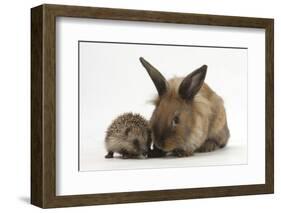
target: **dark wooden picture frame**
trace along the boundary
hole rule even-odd
[[[274,19],[239,17],[164,12],[116,9],[70,6],[56,5],[42,5],[31,9],[31,203],[37,206],[45,208],[90,205],[154,201],[214,197],[274,193]],[[70,17],[83,18],[102,19],[167,23],[188,24],[218,26],[227,26],[236,27],[259,28],[265,29],[266,38],[266,59],[266,117],[265,121],[266,125],[266,132],[265,141],[266,145],[265,154],[266,158],[265,171],[265,184],[251,185],[211,187],[206,188],[178,189],[150,191],[113,193],[78,195],[60,196],[56,196],[56,81],[56,17]]]

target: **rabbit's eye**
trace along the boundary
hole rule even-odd
[[[179,124],[180,121],[178,116],[175,116],[172,123],[172,126],[177,126],[175,125]]]

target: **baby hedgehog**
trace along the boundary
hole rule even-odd
[[[130,158],[147,157],[151,144],[151,130],[150,132],[148,121],[140,115],[131,113],[126,113],[117,117],[108,128],[106,133],[105,142],[106,148],[108,153],[104,158],[113,158],[114,153],[118,153],[122,155],[123,158]]]

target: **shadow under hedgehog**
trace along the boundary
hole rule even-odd
[[[189,156],[196,152],[209,152],[217,149],[222,148],[226,145],[230,135],[227,123],[226,114],[224,106],[223,99],[214,92],[204,81],[207,71],[207,66],[203,65],[185,77],[175,77],[167,81],[159,71],[143,58],[141,56],[140,61],[145,68],[153,82],[158,92],[158,96],[154,101],[155,108],[151,117],[150,122],[152,133],[153,149],[150,153],[150,157],[160,157],[170,153],[178,157]]]

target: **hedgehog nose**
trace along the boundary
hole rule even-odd
[[[159,141],[158,140],[156,144],[155,142],[156,147],[160,149],[162,149],[163,145],[164,145],[164,141],[162,140]]]
[[[146,158],[148,157],[148,151],[146,151],[141,154]]]

